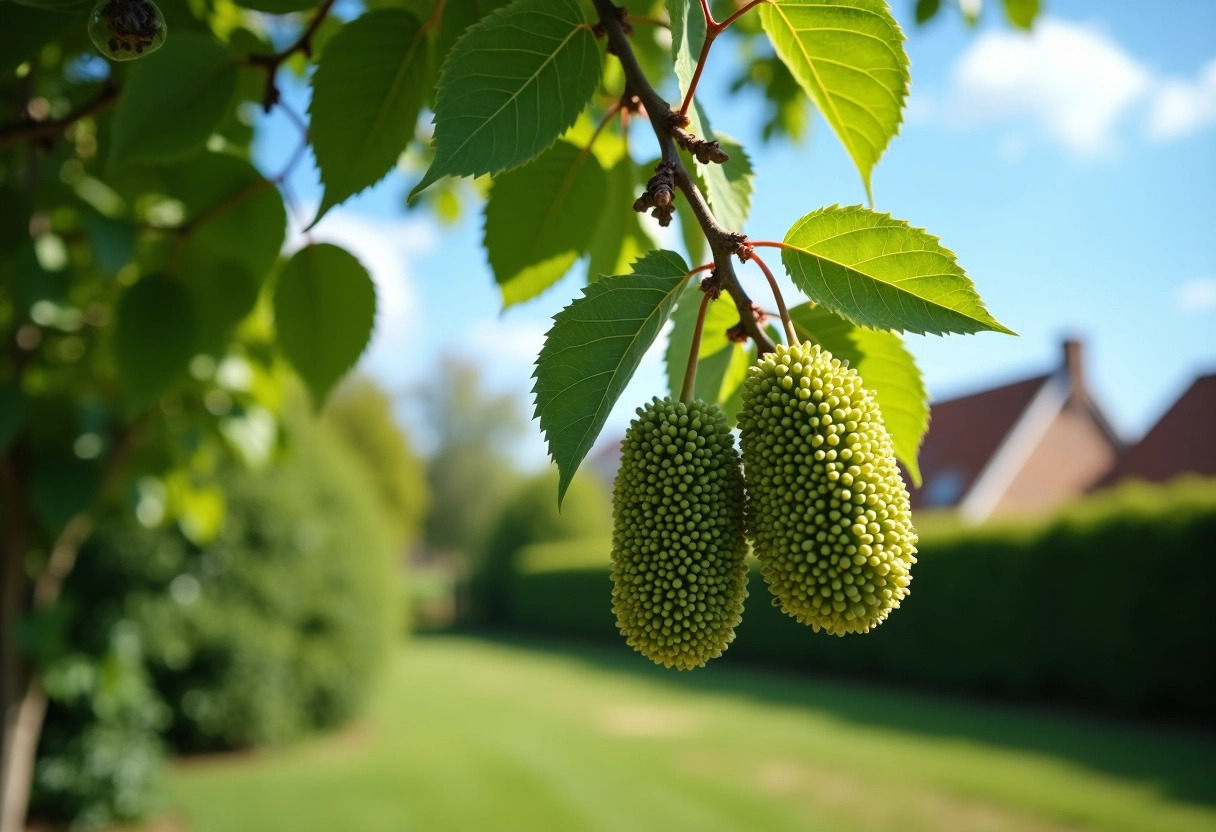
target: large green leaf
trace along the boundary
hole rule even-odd
[[[160,50],[134,63],[126,79],[112,123],[111,164],[172,162],[192,156],[202,148],[225,114],[236,87],[236,63],[222,45],[212,38],[188,33],[180,33],[169,38]]]
[[[1015,334],[989,315],[971,280],[957,263],[954,253],[940,245],[939,239],[902,221],[860,206],[830,206],[804,216],[791,227],[784,240],[782,260],[795,285],[813,300],[860,326],[925,334],[970,333],[986,330]]]
[[[445,61],[439,82],[434,131],[435,158],[410,198],[444,175],[497,174],[532,160],[549,147],[576,120],[598,83],[602,62],[596,39],[577,0],[517,0],[466,30]]]
[[[724,134],[716,134],[712,129],[705,113],[698,102],[694,101],[689,111],[690,123],[689,129],[699,137],[709,141],[717,141],[730,158],[724,163],[703,163],[693,160],[698,181],[718,222],[728,230],[741,231],[750,212],[753,174],[750,159],[737,141]]]
[[[251,276],[260,282],[278,257],[286,232],[286,214],[282,198],[276,190],[248,161],[223,153],[204,153],[188,164],[175,166],[166,171],[167,194],[183,202],[188,220],[197,224],[190,236],[181,260],[183,274],[190,272],[196,264],[212,264],[230,260],[242,264]]]
[[[632,209],[632,202],[641,189],[631,157],[625,154],[606,173],[606,187],[603,211],[589,247],[588,281],[595,281],[602,277],[620,274],[627,270],[630,264],[645,252],[654,248],[654,243],[641,224],[639,214]]]
[[[678,253],[654,250],[636,262],[630,275],[604,278],[585,287],[583,294],[555,316],[537,361],[535,373],[535,414],[547,439],[549,452],[559,468],[559,503],[584,457],[593,445],[612,408],[671,313],[684,287],[688,268]]]
[[[910,81],[908,58],[903,46],[904,37],[885,0],[772,0],[760,7],[761,20],[777,52],[845,146],[859,170],[871,201],[871,171],[899,128]]]
[[[230,257],[196,257],[183,262],[178,276],[191,295],[196,313],[197,327],[196,348],[198,352],[222,354],[226,350],[229,336],[237,324],[254,308],[261,286],[261,277],[252,275],[240,260]]]
[[[163,392],[182,376],[195,352],[197,317],[190,294],[179,282],[162,276],[149,276],[142,279],[122,294],[116,306],[112,346],[116,368],[135,406],[143,405]]]
[[[681,103],[689,88],[707,32],[704,15],[697,0],[665,0],[670,23],[671,41],[671,53],[679,86]]]
[[[440,20],[436,44],[436,55],[442,63],[460,37],[471,27],[498,9],[509,4],[510,0],[446,0]]]
[[[706,185],[706,196],[715,217],[724,228],[733,231],[742,231],[750,211],[753,186],[753,173],[750,160],[740,143],[725,134],[712,132],[702,113],[702,123],[707,138],[718,141],[722,149],[730,156],[725,163],[695,164]]]
[[[506,307],[536,296],[560,279],[588,249],[606,204],[606,178],[595,155],[564,141],[560,141],[534,161],[495,180],[486,204],[484,244]]]
[[[908,470],[915,485],[919,487],[921,480],[918,464],[918,452],[929,423],[928,395],[915,360],[898,334],[858,327],[825,309],[808,304],[800,304],[789,311],[799,338],[817,343],[838,358],[847,361],[861,376],[864,386],[874,394],[893,442],[896,455]]]
[[[315,406],[319,408],[335,382],[353,366],[369,342],[374,325],[376,302],[375,287],[367,271],[353,255],[333,244],[314,244],[299,250],[284,267],[279,277],[274,296],[276,339],[283,352],[312,392]]]
[[[710,302],[706,314],[698,357],[698,367],[693,396],[704,401],[721,403],[734,389],[723,391],[723,383],[732,362],[735,350],[742,347],[726,338],[726,331],[740,322],[738,312],[729,295],[723,294],[719,299]],[[694,277],[683,294],[672,316],[672,327],[665,356],[669,392],[674,397],[678,396],[683,384],[697,317],[703,295],[699,288],[701,275]]]
[[[393,168],[399,156],[414,135],[416,120],[431,88],[431,43],[419,19],[405,11],[391,9],[366,13],[340,30],[327,46],[314,75],[310,130],[324,191],[317,218],[347,198],[376,183]]]

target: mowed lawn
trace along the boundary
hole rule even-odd
[[[984,706],[924,695],[727,667],[680,674],[651,667],[624,648],[570,651],[539,645],[450,637],[416,638],[395,658],[367,717],[340,734],[279,752],[187,762],[176,767],[171,777],[172,814],[192,832],[401,832],[405,830],[603,830],[609,832],[752,830],[907,830],[1011,832],[1042,830],[1216,830],[1216,739],[1201,733],[1157,730],[1009,707]]]

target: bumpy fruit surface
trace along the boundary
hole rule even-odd
[[[740,462],[724,411],[715,404],[655,399],[640,409],[626,433],[613,495],[613,596],[618,625],[628,644],[655,662],[680,669],[692,669],[721,654],[734,637],[746,594],[746,551],[743,483]]]
[[[917,539],[910,517],[909,497],[895,460],[892,444],[873,395],[863,387],[858,373],[815,344],[778,348],[750,369],[744,387],[740,424],[748,499],[747,519],[755,552],[776,605],[801,622],[838,635],[866,631],[883,622],[907,594]]]

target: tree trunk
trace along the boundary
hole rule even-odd
[[[36,761],[38,743],[47,707],[47,695],[36,670],[21,654],[17,637],[18,622],[27,609],[41,610],[50,607],[58,599],[64,581],[74,566],[79,549],[92,530],[92,516],[84,512],[74,516],[61,531],[37,580],[31,581],[26,572],[25,559],[28,542],[25,519],[17,502],[19,494],[11,477],[12,467],[4,466],[0,471],[0,490],[4,499],[5,517],[0,552],[0,575],[3,579],[0,594],[0,694],[3,708],[3,737],[0,746],[0,832],[23,832]]]
[[[45,707],[45,699],[40,684],[26,707],[27,693],[33,693],[28,666],[19,650],[17,635],[18,622],[30,603],[32,584],[26,572],[24,562],[28,539],[25,513],[21,504],[20,479],[10,456],[6,455],[0,459],[0,507],[4,508],[0,521],[0,641],[0,727],[3,732],[0,744],[0,832],[20,832],[24,826],[37,743]]]
[[[17,702],[9,703],[5,715],[3,756],[0,774],[0,832],[23,832],[34,772],[38,742],[47,707],[46,693],[36,675],[31,675],[24,694]]]
[[[11,511],[5,524],[3,545],[0,549],[2,568],[0,592],[0,700],[3,734],[0,750],[0,832],[20,832],[24,827],[37,744],[46,705],[45,695],[40,684],[35,683],[18,647],[17,626],[30,598],[31,583],[24,569],[23,557],[25,546],[23,530]]]

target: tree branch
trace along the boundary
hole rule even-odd
[[[116,103],[119,93],[119,87],[107,79],[95,97],[61,118],[41,121],[20,121],[0,127],[0,150],[24,141],[52,143],[58,140],[69,126],[82,119],[106,111]]]
[[[708,5],[707,0],[702,0],[702,8],[706,25],[706,35],[702,45],[692,79],[679,111],[681,116],[686,116],[688,110],[692,103],[693,98],[713,43],[720,34],[742,15],[766,0],[751,0],[723,21],[719,22],[714,19]]]
[[[715,264],[714,277],[721,289],[730,294],[738,309],[743,330],[756,344],[761,354],[773,351],[774,344],[757,322],[753,304],[738,280],[732,259],[747,239],[743,234],[726,230],[715,219],[705,199],[679,155],[673,131],[683,127],[683,120],[655,90],[640,67],[622,26],[617,7],[609,0],[592,0],[599,15],[599,25],[606,34],[609,52],[617,56],[623,70],[627,86],[638,98],[644,107],[656,136],[661,152],[661,165],[671,170],[676,185],[686,198],[709,243]]]
[[[267,73],[266,86],[263,98],[263,110],[268,113],[281,98],[276,79],[278,68],[296,53],[301,53],[311,58],[311,40],[329,13],[336,0],[323,0],[310,22],[296,41],[280,52],[269,54],[251,54],[245,58],[247,65],[264,68]]]
[[[91,507],[72,516],[54,541],[47,561],[35,579],[33,594],[33,609],[44,609],[52,605],[59,597],[65,580],[74,568],[80,548],[92,532],[95,522],[95,508]],[[127,464],[138,443],[144,424],[142,419],[130,425],[120,434],[107,463],[94,502],[95,506],[100,506],[111,492],[118,487]]]

